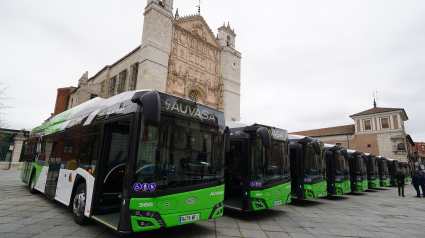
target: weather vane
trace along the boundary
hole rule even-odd
[[[200,15],[200,9],[202,1],[201,0],[197,0],[199,1],[199,5],[195,7],[198,7],[198,15]]]

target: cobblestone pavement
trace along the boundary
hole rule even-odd
[[[413,186],[408,185],[405,190],[406,194],[405,198],[397,196],[397,187],[370,190],[362,193],[358,192],[351,195],[337,196],[326,198],[303,201],[294,201],[289,205],[285,205],[275,208],[253,213],[243,214],[236,212],[225,210],[225,216],[221,218],[165,229],[134,234],[130,237],[279,237],[344,237],[348,236],[357,237],[418,237],[425,233],[425,198],[415,198]],[[20,171],[16,170],[9,171],[1,170],[0,175],[0,238],[12,237],[17,238],[38,237],[42,238],[77,237],[118,237],[116,234],[95,223],[83,226],[74,223],[72,215],[67,208],[58,202],[52,201],[41,194],[31,195],[28,188],[19,179]]]

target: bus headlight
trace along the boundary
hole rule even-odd
[[[221,202],[215,205],[214,206],[212,211],[209,217],[209,219],[210,219],[217,217],[221,215],[222,217],[223,212],[223,208],[224,204],[225,203]]]
[[[253,206],[255,206],[257,208],[268,208],[265,200],[264,199],[256,198],[251,198],[252,203],[253,201]]]

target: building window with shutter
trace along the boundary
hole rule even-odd
[[[111,97],[115,95],[116,77],[117,78],[115,75],[114,77],[110,78],[109,82],[108,97]]]
[[[365,120],[364,123],[364,130],[366,131],[367,130],[371,130],[372,129],[371,126],[371,121],[369,120]]]
[[[390,128],[389,123],[389,119],[387,118],[382,118],[381,121],[381,125],[382,129],[388,129]]]

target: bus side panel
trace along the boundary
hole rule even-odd
[[[60,169],[58,178],[58,182],[57,187],[55,199],[56,200],[68,206],[70,204],[72,192],[74,187],[75,181],[76,176],[79,175],[85,179],[86,183],[86,205],[85,214],[87,217],[90,213],[86,211],[90,209],[94,184],[94,180],[93,176],[83,169],[78,168],[74,171],[75,170]]]
[[[22,165],[20,178],[21,180],[22,181],[23,181],[23,177],[25,169],[26,163],[28,162],[24,161]]]
[[[40,173],[38,174],[38,178],[36,183],[35,184],[35,189],[43,193],[44,193],[45,189],[46,182],[48,170],[48,166],[43,166],[41,169]]]

